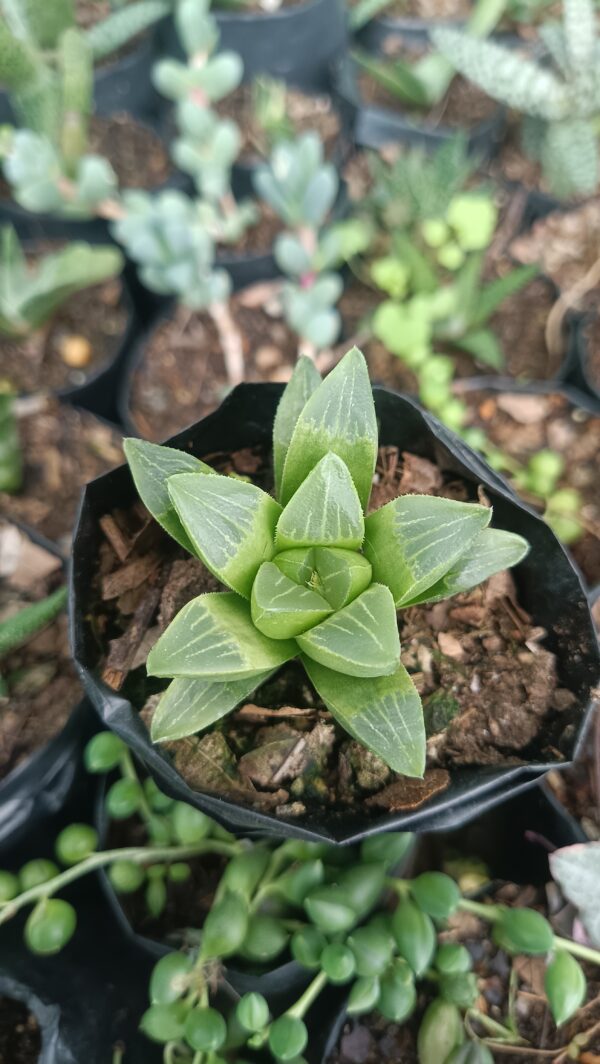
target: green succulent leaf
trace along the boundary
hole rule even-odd
[[[170,478],[168,488],[172,502],[197,554],[216,577],[243,597],[249,599],[254,579],[262,563],[273,556],[275,527],[281,512],[279,504],[255,485],[230,477],[215,475],[180,474]]]
[[[346,677],[304,656],[303,662],[310,680],[334,717],[353,737],[386,762],[393,771],[412,777],[422,777],[425,766],[425,732],[420,698],[405,667],[401,663],[392,675],[374,678]]]
[[[468,554],[459,559],[452,568],[437,583],[420,594],[408,600],[404,605],[412,605],[427,602],[436,602],[473,588],[495,573],[517,565],[528,553],[529,545],[525,539],[516,534],[497,529],[487,528],[477,534],[470,544]]]
[[[242,680],[274,669],[297,654],[297,646],[293,641],[267,639],[252,623],[249,604],[234,593],[227,592],[200,595],[184,606],[151,650],[147,662],[148,673],[155,676],[227,681]]]
[[[417,1041],[419,1064],[438,1064],[442,1061],[446,1062],[454,1051],[461,1046],[465,1039],[463,1019],[457,1006],[440,998],[436,998],[428,1005],[420,1025]]]
[[[469,548],[477,533],[487,526],[491,518],[491,509],[479,505],[423,495],[406,495],[394,500],[366,518],[364,552],[372,566],[374,579],[387,585],[391,590],[397,606],[404,606],[440,580]]]
[[[176,512],[170,497],[167,482],[172,475],[188,472],[213,474],[211,467],[191,455],[173,448],[159,445],[135,438],[124,439],[123,447],[136,488],[143,503],[160,525],[182,546],[195,555],[195,549]]]
[[[370,586],[372,575],[372,566],[362,554],[340,548],[316,547],[314,553],[314,568],[318,575],[320,591],[334,609],[339,610],[355,599]]]
[[[392,927],[395,940],[401,954],[408,963],[417,977],[422,976],[432,961],[437,943],[437,935],[431,919],[421,908],[409,900],[399,902],[392,918]]]
[[[448,918],[457,908],[460,898],[460,891],[456,882],[447,874],[436,871],[432,871],[421,874],[411,881],[411,892],[415,901],[421,910],[433,918],[443,920]]]
[[[164,742],[183,738],[199,732],[218,721],[247,697],[271,675],[271,669],[243,680],[214,682],[201,679],[178,678],[173,680],[163,694],[152,717],[151,734],[153,742]]]
[[[290,442],[285,461],[280,493],[281,503],[286,504],[319,461],[330,452],[337,454],[348,467],[364,510],[368,502],[377,455],[378,439],[375,411],[367,367],[363,355],[357,348],[352,348],[313,393],[300,413]]]
[[[417,998],[413,977],[409,967],[402,958],[397,958],[384,975],[380,982],[380,992],[377,1004],[377,1010],[387,1019],[399,1024],[404,1022],[412,1013],[415,1007]]]
[[[276,496],[279,497],[285,461],[291,440],[299,417],[308,400],[321,383],[321,377],[312,359],[301,355],[278,405],[273,428],[273,454]]]
[[[364,520],[360,500],[348,468],[342,459],[334,453],[327,453],[317,464],[299,486],[297,490],[285,507],[278,521],[275,540],[278,551],[292,548],[315,546],[335,546],[357,550],[361,546],[364,534]]]
[[[373,584],[348,605],[298,637],[297,642],[304,654],[322,665],[348,676],[367,677],[377,677],[395,673],[399,662],[400,646],[396,613],[393,598],[388,588],[380,584]]]
[[[310,585],[315,568],[315,548],[295,548],[278,553],[274,558],[273,562],[281,572],[296,584]]]
[[[563,1024],[573,1016],[585,1001],[587,986],[586,978],[581,966],[575,958],[565,950],[558,950],[546,968],[544,983],[545,990],[554,1020],[557,1025]]]
[[[526,908],[519,909],[513,908],[503,910],[501,917],[494,926],[493,935],[495,942],[503,949],[510,953],[524,953],[530,955],[539,955],[547,953],[553,948],[554,940],[554,934],[551,926],[544,916],[535,910]]]
[[[265,561],[259,570],[252,589],[251,608],[253,622],[263,634],[274,639],[288,639],[297,636],[324,620],[331,612],[331,607],[328,601],[315,591],[307,587],[298,584],[288,577],[273,563]]]

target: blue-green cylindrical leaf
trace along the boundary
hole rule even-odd
[[[393,597],[388,588],[380,584],[373,584],[348,605],[297,638],[298,645],[304,654],[320,664],[348,676],[371,677],[390,675],[397,670],[400,657],[400,645],[396,613]]]
[[[274,551],[274,536],[281,509],[277,502],[255,485],[230,477],[215,475],[209,477],[187,474],[170,477],[168,484],[170,498],[197,554],[218,579],[244,597],[249,599],[253,581],[262,563],[272,558]]]
[[[309,473],[281,514],[277,523],[276,538],[277,552],[293,548],[317,546],[335,546],[358,550],[362,544],[364,533],[364,522],[360,500],[348,468],[342,459],[333,453],[327,453]]]
[[[564,950],[559,950],[548,965],[545,974],[545,990],[554,1020],[557,1025],[561,1025],[571,1018],[584,1002],[587,988],[586,978],[580,964],[571,954]]]
[[[269,639],[257,630],[252,622],[249,605],[235,593],[225,592],[201,595],[185,605],[151,650],[147,660],[147,670],[150,675],[196,679],[231,681],[244,679],[277,667],[297,655],[297,645],[291,641]]]
[[[323,621],[332,611],[331,607],[324,597],[310,588],[297,584],[283,573],[280,568],[271,562],[265,562],[259,570],[252,588],[251,605],[252,619],[257,628],[266,636],[276,639],[287,639],[295,637]]]

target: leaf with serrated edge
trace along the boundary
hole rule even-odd
[[[373,677],[394,673],[399,660],[400,648],[396,612],[392,595],[388,588],[380,584],[374,584],[349,604],[303,635],[298,636],[297,642],[304,654],[333,670],[352,676]]]
[[[269,670],[249,678],[232,682],[213,682],[204,680],[179,678],[172,681],[161,697],[152,718],[151,735],[153,742],[171,741],[192,735],[215,723],[232,710],[272,674]]]
[[[287,384],[277,408],[273,430],[273,454],[276,495],[279,498],[284,465],[288,450],[298,419],[308,400],[321,383],[321,377],[313,361],[306,356],[300,356],[290,380]]]
[[[582,921],[589,936],[595,946],[600,948],[600,907],[598,903],[598,885],[600,881],[600,841],[565,847],[555,851],[549,856],[552,877],[559,885],[566,898],[579,910]]]
[[[340,548],[316,547],[314,553],[314,566],[319,578],[321,592],[334,609],[341,609],[365,590],[372,581],[372,567],[366,558],[355,551],[351,551]]]
[[[151,650],[147,660],[148,675],[164,677],[182,677],[221,681],[240,680],[277,667],[295,656],[299,652],[294,641],[269,639],[257,630],[252,622],[249,604],[234,593],[228,592],[217,592],[200,595],[184,606]]]
[[[432,587],[406,602],[407,606],[416,604],[437,602],[462,592],[468,591],[496,573],[517,565],[527,554],[530,548],[528,542],[519,535],[501,530],[488,528],[477,534],[471,542],[467,554],[459,559],[448,573]]]
[[[361,744],[385,761],[394,772],[413,777],[422,777],[424,772],[426,747],[422,707],[418,693],[408,673],[401,663],[390,676],[371,678],[346,677],[303,656],[302,660],[308,675],[320,696],[338,723]]]
[[[134,438],[128,438],[123,441],[123,447],[137,491],[143,503],[159,524],[184,548],[195,555],[196,551],[175,510],[170,497],[167,484],[168,479],[175,474],[188,473],[200,473],[216,475],[212,468],[193,456],[183,451]]]
[[[314,548],[297,548],[281,552],[273,558],[273,562],[286,576],[297,584],[308,585],[314,570]]]
[[[372,392],[365,360],[361,352],[355,347],[349,351],[308,400],[298,419],[288,450],[284,468],[280,496],[283,505],[290,500],[300,485],[325,454],[333,452],[343,459],[349,469],[364,510],[369,498],[378,449],[377,425]]]
[[[274,639],[286,639],[293,638],[322,621],[332,612],[329,603],[317,592],[290,579],[274,563],[266,562],[261,566],[253,585],[251,601],[252,620],[260,632]]]
[[[178,515],[198,555],[214,575],[225,584],[246,598],[250,596],[253,581],[261,564],[272,557],[274,552],[274,531],[282,509],[273,498],[251,483],[225,476],[206,477],[183,473],[171,478],[168,485],[170,495]]]
[[[403,606],[441,579],[468,550],[473,539],[490,522],[492,510],[479,505],[423,495],[405,495],[394,500],[366,518],[364,552],[373,567],[373,578],[387,585],[392,592],[397,607]]]
[[[364,534],[364,520],[360,501],[348,469],[342,459],[332,453],[323,457],[302,484],[283,511],[277,525],[276,540],[277,551],[306,546],[326,545],[357,549],[361,546]]]

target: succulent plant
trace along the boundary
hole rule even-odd
[[[539,161],[549,186],[560,197],[592,194],[597,188],[599,179],[598,120],[600,113],[600,86],[597,75],[598,43],[595,8],[592,0],[564,0],[562,28],[550,21],[540,28],[540,36],[552,60],[552,65],[526,57],[520,52],[493,42],[476,41],[454,29],[437,26],[431,34],[434,44],[453,66],[491,96],[524,115],[523,144],[526,153]]]
[[[309,359],[301,359],[280,403],[274,425],[273,448],[276,499],[250,483],[217,474],[196,458],[137,440],[126,440],[125,450],[141,500],[170,535],[205,564],[229,590],[199,596],[182,609],[151,650],[146,664],[149,675],[172,679],[153,716],[152,735],[155,742],[181,738],[215,724],[283,664],[298,656],[323,701],[341,727],[398,772],[419,777],[424,771],[425,737],[420,697],[401,661],[396,609],[413,604],[443,599],[473,586],[500,569],[517,563],[529,549],[523,538],[488,526],[492,511],[487,507],[425,496],[403,496],[365,518],[377,453],[377,431],[374,405],[364,357],[353,348],[323,382]]]
[[[0,492],[15,493],[20,489],[22,481],[22,459],[19,435],[14,409],[14,396],[10,382],[0,379]]]
[[[0,231],[0,334],[12,337],[25,336],[44,325],[71,295],[116,276],[123,268],[123,258],[119,250],[111,246],[92,246],[82,242],[75,242],[55,252],[47,252],[33,265],[29,265],[14,228],[7,226]]]
[[[307,132],[296,139],[277,143],[268,162],[259,167],[254,176],[255,187],[258,194],[276,213],[289,230],[278,235],[273,246],[277,264],[288,279],[282,290],[283,309],[287,322],[301,340],[301,353],[313,355],[335,341],[340,331],[341,319],[335,306],[343,290],[342,279],[332,268],[340,265],[345,258],[364,249],[368,240],[364,226],[358,219],[336,224],[326,223],[339,191],[339,179],[335,167],[324,160],[321,140],[315,132]]]

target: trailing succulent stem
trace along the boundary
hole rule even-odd
[[[600,112],[600,81],[597,76],[598,42],[594,0],[564,0],[562,27],[550,22],[541,27],[540,35],[552,61],[552,67],[494,42],[477,41],[455,29],[437,26],[431,34],[434,44],[454,67],[495,99],[524,115],[523,144],[527,153],[540,162],[546,180],[553,193],[562,198],[593,194],[599,182],[598,119]]]
[[[517,1030],[514,993],[510,994],[506,1020],[501,1023],[476,1008],[480,989],[467,947],[447,939],[448,921],[461,909],[490,924],[495,943],[508,955],[544,958],[546,998],[556,1025],[565,1024],[583,1004],[587,991],[586,978],[577,958],[600,965],[600,951],[557,935],[545,917],[535,910],[471,901],[448,874],[431,870],[408,880],[399,875],[414,838],[393,831],[348,848],[296,840],[235,840],[197,810],[170,800],[152,785],[141,787],[129,756],[118,738],[103,732],[89,743],[85,760],[92,771],[122,770],[106,796],[110,814],[119,818],[136,813],[144,819],[150,838],[158,823],[175,834],[172,843],[96,853],[96,833],[85,825],[70,825],[57,837],[56,852],[66,871],[45,858],[29,861],[18,873],[0,872],[0,923],[8,921],[26,906],[33,906],[25,925],[25,942],[34,953],[48,956],[61,950],[76,930],[76,910],[55,895],[70,882],[111,862],[111,883],[119,893],[135,892],[146,882],[146,903],[154,915],[164,903],[170,879],[181,878],[186,858],[220,854],[223,863],[213,901],[201,927],[186,929],[186,949],[164,955],[154,967],[149,986],[150,1003],[140,1022],[144,1035],[163,1046],[165,1064],[235,1063],[244,1051],[266,1048],[277,1062],[299,1061],[308,1041],[307,1015],[328,986],[346,986],[346,1010],[352,1017],[375,1011],[393,1024],[403,1024],[414,1016],[418,992],[426,984],[430,1001],[418,1027],[419,1064],[491,1064],[494,1046],[528,1046]],[[226,965],[237,957],[269,971],[291,956],[307,976],[297,999],[281,1015],[273,1015],[268,1001],[258,991],[245,994],[234,1003],[222,981]],[[561,882],[579,905],[585,900],[577,883],[581,871],[597,872],[598,856],[593,845],[560,850],[555,856]]]
[[[153,715],[152,736],[156,742],[182,738],[216,724],[284,663],[299,657],[309,677],[338,724],[398,773],[420,777],[425,764],[425,735],[420,698],[401,660],[396,610],[404,606],[445,599],[520,561],[529,548],[521,536],[488,527],[492,515],[489,507],[426,496],[403,496],[365,517],[378,450],[375,410],[365,360],[355,347],[322,382],[311,360],[301,358],[279,405],[274,425],[273,448],[276,498],[250,483],[220,475],[189,454],[132,439],[125,441],[125,450],[140,497],[159,523],[192,554],[198,556],[228,590],[201,595],[185,605],[151,650],[147,663],[148,674],[172,680]]]

